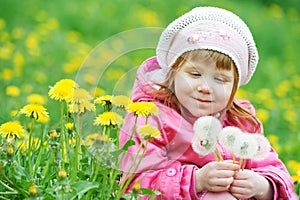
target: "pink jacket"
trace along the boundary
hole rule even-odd
[[[215,160],[212,155],[201,157],[192,150],[191,145],[193,134],[193,125],[186,121],[176,110],[154,101],[146,92],[154,88],[147,80],[147,74],[152,71],[160,68],[157,62],[156,57],[152,57],[144,62],[138,70],[132,93],[132,101],[152,101],[156,103],[159,109],[159,114],[155,116],[150,116],[148,120],[148,124],[156,127],[161,131],[162,137],[159,139],[155,139],[148,144],[145,155],[142,160],[132,182],[129,186],[127,191],[130,191],[134,183],[139,180],[142,188],[154,189],[160,191],[161,195],[155,197],[155,199],[182,199],[186,200],[191,199],[203,199],[207,192],[196,193],[195,188],[195,178],[194,173],[196,169],[200,168],[209,162]],[[250,169],[264,176],[273,184],[274,190],[274,199],[279,200],[299,200],[294,191],[294,186],[288,171],[278,157],[277,153],[272,149],[269,155],[265,160],[261,161],[247,160],[246,169]],[[140,144],[141,139],[137,133],[135,133],[133,139],[137,143],[130,147],[126,153],[120,169],[126,173],[132,163],[136,152]],[[122,147],[129,138],[134,124],[135,116],[129,113],[125,119],[125,123],[122,128],[120,134],[120,146]],[[224,159],[232,159],[231,153],[219,145],[218,147]],[[248,101],[240,101],[240,103],[256,112]],[[139,117],[137,123],[137,127],[145,124],[145,118]],[[223,122],[223,127],[232,125],[226,116]],[[146,196],[141,199],[147,199],[150,198]],[[247,126],[246,122],[241,121]]]

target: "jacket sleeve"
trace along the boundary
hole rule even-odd
[[[270,152],[269,156],[264,160],[257,162],[259,161],[252,161],[252,170],[263,176],[268,179],[273,186],[274,191],[274,195],[273,199],[280,200],[298,200],[297,196],[294,192],[294,185],[290,175],[284,164],[282,162],[278,157],[277,153],[272,149]]]
[[[298,200],[297,196],[294,192],[294,185],[290,175],[283,162],[279,159],[278,155],[273,148],[270,151],[269,156],[265,159],[261,161],[256,161],[252,160],[250,161],[251,165],[251,169],[261,175],[268,179],[269,181],[273,186],[274,191],[274,195],[273,199],[276,200]],[[256,113],[255,109],[248,100],[239,100],[240,105],[244,106],[245,107],[250,110],[250,111],[255,117]],[[258,120],[260,127],[260,134],[264,134],[263,127],[262,123]]]
[[[184,164],[178,161],[169,159],[168,154],[167,145],[171,139],[172,135],[170,130],[165,130],[164,124],[159,116],[153,116],[148,119],[148,124],[158,128],[161,132],[162,136],[160,139],[154,139],[148,143],[144,155],[138,168],[134,174],[134,178],[127,189],[127,192],[130,192],[137,181],[140,182],[140,187],[158,191],[162,194],[156,196],[156,199],[198,199],[195,189],[194,171],[198,168],[194,165],[190,164]],[[130,174],[133,170],[129,171],[130,167],[134,161],[135,156],[142,140],[135,132],[133,138],[135,145],[131,146],[125,154],[121,165],[121,169],[123,172],[123,179],[126,173]],[[125,123],[120,132],[120,146],[123,146],[130,137],[134,122],[134,116],[129,113],[125,119]],[[137,121],[137,127],[145,124],[145,119],[139,117]],[[144,199],[149,199],[148,195],[141,198]]]

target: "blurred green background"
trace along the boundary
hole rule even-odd
[[[300,141],[300,93],[300,65],[298,61],[300,38],[300,5],[298,0],[248,0],[165,0],[161,1],[157,0],[97,0],[54,0],[50,1],[40,0],[0,0],[0,124],[12,119],[11,111],[17,110],[26,104],[28,95],[35,93],[44,95],[48,100],[46,106],[50,114],[51,119],[49,126],[54,126],[58,121],[58,115],[57,104],[47,97],[49,87],[62,78],[75,78],[85,62],[88,66],[93,51],[98,48],[101,60],[106,65],[104,70],[100,63],[97,69],[102,71],[100,79],[92,74],[80,74],[80,76],[95,95],[110,94],[119,86],[117,82],[125,76],[133,79],[132,75],[142,61],[156,53],[154,48],[147,48],[135,49],[119,55],[114,55],[114,52],[128,44],[122,40],[114,40],[106,46],[100,44],[106,43],[108,39],[126,31],[138,28],[153,27],[164,28],[173,20],[194,7],[199,6],[218,6],[232,11],[241,17],[248,24],[255,38],[260,55],[258,68],[250,84],[241,88],[238,95],[249,99],[257,109],[257,115],[264,124],[266,134],[284,162],[287,163],[292,160],[300,160],[300,154],[298,148]],[[124,84],[130,89],[132,79]],[[157,40],[150,35],[148,40]],[[129,94],[128,90],[123,92]],[[139,41],[138,36],[135,41]]]

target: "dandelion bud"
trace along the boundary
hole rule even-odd
[[[58,174],[59,178],[63,179],[66,178],[67,174],[65,170],[63,169],[61,169]]]
[[[8,146],[7,150],[7,154],[8,156],[12,156],[14,152],[14,150],[12,144],[9,143]]]
[[[51,135],[49,135],[51,139],[54,139],[58,137],[58,135],[56,131],[57,130],[53,130],[50,134]]]
[[[133,188],[134,191],[139,191],[141,187],[140,184],[140,182],[142,181],[138,180],[134,183]]]
[[[11,144],[13,144],[15,140],[16,139],[12,136],[10,136],[7,138],[7,142]]]
[[[37,190],[35,184],[34,183],[30,186],[29,191],[30,195],[32,195],[33,196],[37,194]]]

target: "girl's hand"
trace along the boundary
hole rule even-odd
[[[231,161],[219,162],[215,161],[207,164],[200,169],[196,170],[195,175],[196,173],[196,191],[197,193],[205,190],[213,192],[218,192],[227,191],[232,183],[234,179],[233,177],[235,173],[235,172],[239,170],[239,165],[235,164]]]
[[[243,198],[247,199],[253,197],[257,199],[258,200],[266,200],[273,199],[273,189],[271,185],[267,179],[253,171],[249,170],[242,170],[244,171],[240,171],[235,174],[233,182],[230,187],[229,190],[232,194],[233,195],[238,198]]]

